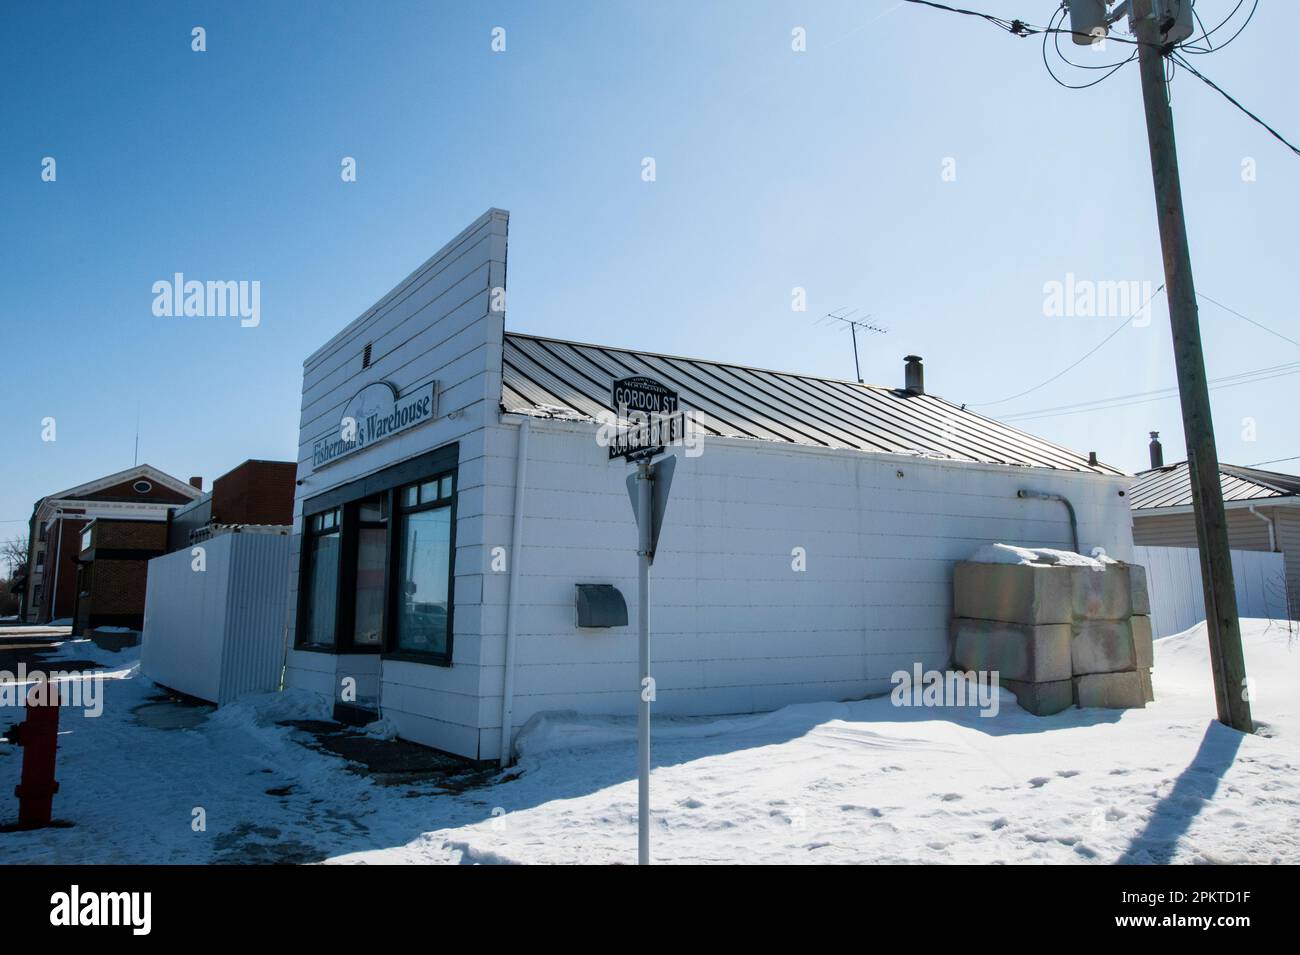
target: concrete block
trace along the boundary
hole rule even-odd
[[[1104,570],[1085,567],[1070,567],[1073,589],[1073,601],[1072,616],[1077,621],[1110,620],[1124,619],[1131,615],[1131,577],[1129,565],[1109,564]]]
[[[1033,567],[1026,565],[959,562],[954,565],[954,617],[990,620],[1029,625],[1070,623],[1072,617],[1073,594],[1070,567]]]
[[[1153,649],[1153,633],[1149,616],[1135,615],[1130,620],[1134,640],[1136,665],[1140,669],[1150,670],[1154,666]]]
[[[953,657],[957,668],[964,670],[998,671],[1001,681],[1014,680],[1038,683],[1067,680],[1071,677],[1071,626],[1064,624],[1033,626],[987,620],[959,618],[953,621],[954,643]]]
[[[1122,620],[1091,620],[1078,623],[1073,627],[1073,637],[1071,643],[1072,672],[1074,676],[1135,670],[1138,666],[1138,655],[1132,619],[1148,620],[1150,618],[1131,618]]]
[[[1033,683],[1014,680],[1005,680],[1000,684],[1015,695],[1018,703],[1025,710],[1035,715],[1044,716],[1055,714],[1069,708],[1074,705],[1073,692],[1073,681],[1068,679],[1041,683]]]
[[[1078,675],[1073,679],[1075,703],[1082,708],[1144,708],[1147,697],[1139,671],[1133,670],[1127,672]]]
[[[1128,565],[1129,575],[1131,613],[1135,615],[1147,615],[1151,613],[1147,576],[1145,568],[1140,565]]]
[[[1144,697],[1146,702],[1154,702],[1154,696],[1151,670],[1148,668],[1139,668],[1137,671],[1140,682],[1142,686]]]

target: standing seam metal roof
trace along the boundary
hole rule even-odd
[[[1085,456],[960,407],[937,396],[837,380],[507,332],[504,341],[502,407],[505,412],[588,419],[613,411],[610,392],[614,380],[637,375],[652,377],[680,394],[682,406],[692,412],[704,434],[832,448],[948,458],[963,461],[1117,475],[1125,473],[1106,464],[1090,465]]]
[[[1130,505],[1133,510],[1191,506],[1193,502],[1190,480],[1186,461],[1141,473],[1130,492]],[[1300,477],[1220,463],[1220,482],[1224,501],[1255,501],[1300,495]]]

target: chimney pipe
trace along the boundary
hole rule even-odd
[[[924,394],[924,376],[921,356],[909,355],[905,357],[905,390],[911,393]]]
[[[1158,431],[1153,431],[1149,433],[1152,439],[1149,445],[1150,459],[1151,469],[1157,469],[1163,467],[1163,451]]]
[[[200,476],[193,476],[189,478],[189,485],[202,492],[203,486],[203,478]]]

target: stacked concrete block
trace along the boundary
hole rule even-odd
[[[954,569],[953,658],[958,669],[998,671],[1001,684],[1013,692],[1023,708],[1043,716],[1071,707],[1140,708],[1153,699],[1150,674],[1153,651],[1145,570],[1139,566],[1111,562],[1100,569],[1090,566],[958,562]]]

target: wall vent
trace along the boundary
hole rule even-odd
[[[367,368],[371,365],[372,347],[373,342],[368,342],[364,348],[362,358],[362,365],[363,369]]]

